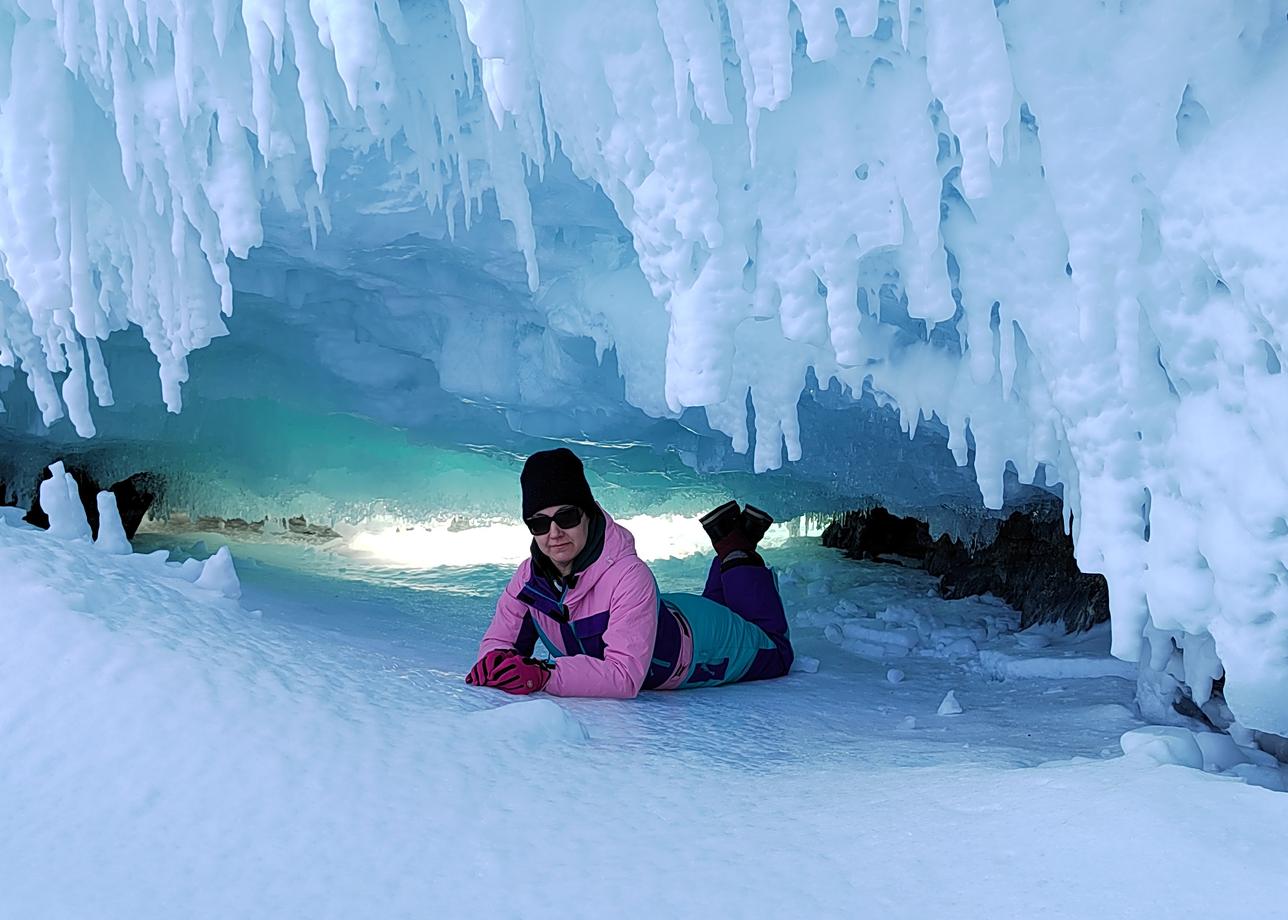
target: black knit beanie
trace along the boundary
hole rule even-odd
[[[522,494],[522,515],[525,520],[548,506],[573,505],[588,512],[594,512],[596,504],[585,476],[582,460],[565,447],[533,453],[525,463],[520,479]]]

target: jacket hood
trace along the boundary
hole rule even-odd
[[[575,586],[569,588],[569,595],[580,594],[591,589],[603,574],[622,558],[635,557],[636,553],[634,537],[628,530],[615,522],[602,507],[597,505],[603,526],[602,547],[597,557],[581,571],[572,573],[576,576]],[[532,548],[532,564],[534,572],[548,576],[555,571],[553,565],[537,547],[534,540]]]
[[[608,560],[609,566],[620,557],[637,555],[634,537],[632,533],[612,519],[607,513],[603,511],[605,520],[604,548],[599,561]]]

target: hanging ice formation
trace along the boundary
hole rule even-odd
[[[593,0],[241,0],[1,0],[0,5],[0,364],[20,367],[47,423],[66,413],[80,434],[93,434],[88,392],[104,405],[113,398],[99,342],[131,323],[141,328],[159,363],[165,405],[177,412],[189,354],[225,332],[233,301],[227,261],[262,243],[261,204],[273,197],[327,228],[327,164],[335,150],[382,146],[418,184],[429,206],[468,220],[488,191],[513,229],[534,291],[540,284],[528,189],[556,148],[607,194],[632,239],[652,300],[598,318],[598,335],[625,342],[642,312],[670,314],[666,356],[622,366],[631,399],[655,414],[697,405],[745,451],[747,392],[754,403],[756,468],[800,456],[795,405],[808,368],[894,405],[909,430],[934,413],[947,427],[959,463],[971,444],[984,501],[996,507],[1007,461],[1026,479],[1041,462],[1063,483],[1081,566],[1109,577],[1117,655],[1136,657],[1145,624],[1177,636],[1210,634],[1227,673],[1226,696],[1246,723],[1288,730],[1288,486],[1284,474],[1288,402],[1281,365],[1288,314],[1287,34],[1285,0],[1177,0],[1030,2],[996,0],[622,0],[608,7]]]

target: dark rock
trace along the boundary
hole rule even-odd
[[[1283,763],[1288,764],[1288,738],[1279,735],[1258,731],[1254,731],[1254,739],[1260,749],[1270,754]]]
[[[148,511],[163,493],[163,481],[159,475],[143,472],[134,474],[126,479],[112,485],[108,488],[115,496],[125,532],[128,539],[132,539]],[[95,504],[92,525],[97,533],[97,509]]]
[[[912,518],[896,517],[880,506],[869,510],[848,512],[827,527],[822,536],[823,545],[841,548],[850,558],[875,559],[881,556],[896,556],[923,561],[933,544],[926,523]]]
[[[223,520],[223,527],[226,531],[260,533],[263,529],[266,520],[261,520],[253,522],[249,522],[242,518],[231,518]]]
[[[303,516],[290,517],[286,522],[288,531],[293,535],[299,536],[314,540],[325,541],[338,538],[340,533],[325,525],[309,523]]]
[[[160,495],[163,487],[162,479],[154,474],[144,472],[133,475],[106,488],[116,496],[118,508],[127,539],[132,539],[148,510]],[[65,465],[66,472],[73,477],[93,535],[97,538],[99,520],[96,495],[103,489],[87,471],[78,467]],[[48,529],[49,523],[48,517],[41,507],[39,497],[39,485],[53,477],[47,466],[42,472],[35,489],[31,507],[23,520],[41,529]]]
[[[970,556],[969,564],[948,567],[941,577],[941,593],[950,599],[988,592],[1000,597],[1022,612],[1021,629],[1040,623],[1062,622],[1068,632],[1082,631],[1109,619],[1108,586],[1102,575],[1082,573],[1076,564],[1071,537],[1065,533],[1058,509],[1035,513],[1015,512],[1000,525],[995,541]]]
[[[1189,689],[1187,685],[1184,692],[1180,692],[1172,702],[1172,709],[1181,716],[1194,720],[1207,729],[1217,732],[1224,732],[1202,708],[1197,705],[1189,694]]]
[[[824,531],[823,544],[844,550],[850,557],[886,561],[892,556],[904,563],[917,560],[930,574],[940,578],[940,593],[948,599],[991,593],[1021,611],[1021,629],[1038,623],[1061,622],[1069,632],[1082,631],[1109,618],[1107,583],[1102,576],[1083,574],[1076,565],[1071,538],[1065,534],[1059,505],[1055,502],[1015,512],[1000,524],[993,540],[985,546],[969,547],[946,536],[931,540],[927,523],[910,518],[898,518],[880,508],[843,514]]]

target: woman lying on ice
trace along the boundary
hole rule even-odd
[[[772,519],[756,509],[728,502],[701,519],[717,551],[702,595],[659,593],[653,573],[636,554],[633,535],[614,521],[595,503],[578,456],[562,448],[532,454],[521,473],[523,519],[534,537],[531,558],[523,562],[500,597],[493,620],[480,645],[479,657],[466,682],[522,695],[542,690],[560,696],[633,698],[642,689],[671,690],[780,677],[789,671],[793,657],[783,605],[772,573],[755,550]],[[553,663],[531,658],[538,637],[554,656]]]

